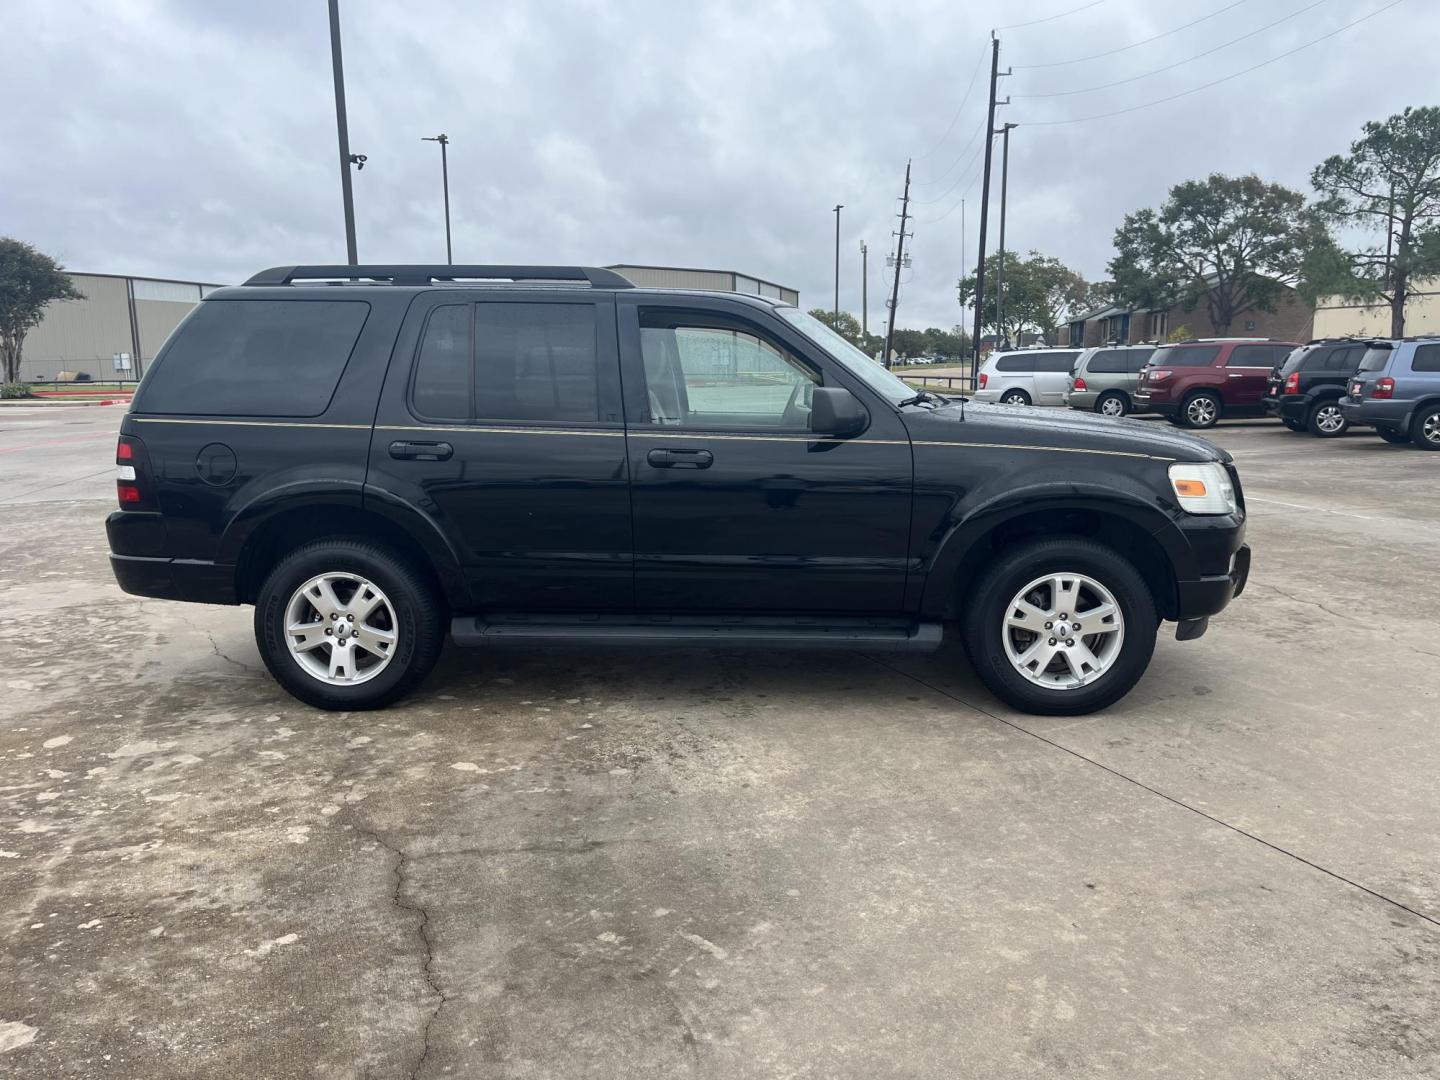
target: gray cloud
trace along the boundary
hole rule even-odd
[[[833,204],[842,201],[842,306],[859,310],[859,241],[871,245],[870,320],[881,323],[884,269],[906,157],[930,151],[954,113],[992,27],[1065,10],[1066,0],[895,3],[840,0],[770,4],[540,0],[403,4],[342,0],[352,148],[371,159],[355,180],[360,258],[372,261],[437,261],[443,257],[437,150],[421,136],[449,133],[457,260],[675,263],[739,269],[800,287],[804,303],[828,306],[832,285]],[[185,2],[71,3],[13,0],[0,11],[0,38],[9,44],[0,89],[10,106],[0,118],[0,230],[32,241],[77,269],[234,281],[267,264],[344,260],[325,8],[319,0],[233,4]],[[1213,171],[1254,172],[1304,189],[1312,164],[1347,145],[1364,121],[1435,99],[1427,64],[1376,60],[1401,55],[1395,43],[1440,39],[1440,6],[1414,0],[1295,56],[1188,97],[1111,119],[1047,127],[1038,122],[1108,112],[1177,93],[1276,56],[1383,5],[1334,0],[1188,65],[1178,62],[1305,7],[1312,0],[1255,0],[1148,46],[1063,68],[1017,68],[1127,45],[1222,7],[1110,0],[1071,17],[1002,33],[1002,66],[1018,65],[1001,92],[1034,93],[1105,83],[1160,68],[1160,74],[1092,94],[1019,100],[1000,113],[1012,122],[1010,247],[1052,253],[1091,276],[1102,276],[1114,227],[1125,212],[1161,201],[1169,184]],[[972,97],[937,150],[916,161],[914,267],[902,284],[901,325],[950,325],[959,319],[952,285],[974,256],[979,190],[962,153],[981,123],[985,70]],[[961,251],[960,197],[966,198],[968,255]]]

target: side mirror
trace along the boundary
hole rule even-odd
[[[868,413],[850,391],[841,387],[815,387],[812,392],[810,419],[810,429],[817,434],[848,436],[857,434],[864,430],[868,421]]]

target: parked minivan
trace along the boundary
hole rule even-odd
[[[1381,437],[1391,443],[1413,442],[1424,450],[1440,450],[1440,340],[1432,339],[1372,340],[1348,389],[1348,395],[1340,400],[1341,412],[1349,422],[1372,426]]]
[[[1109,345],[1085,349],[1072,366],[1064,402],[1072,408],[1093,411],[1109,416],[1122,417],[1135,411],[1133,395],[1139,379],[1139,374],[1155,351],[1156,346],[1152,344],[1136,345]]]
[[[1072,366],[1081,353],[1078,349],[1037,348],[1024,350],[993,353],[983,364],[978,375],[978,388],[973,396],[975,400],[1013,405],[1063,405]]]

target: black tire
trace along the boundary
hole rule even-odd
[[[977,675],[998,698],[1020,711],[1045,715],[1077,715],[1103,709],[1128,693],[1143,675],[1153,653],[1159,620],[1152,594],[1137,569],[1111,548],[1078,536],[1060,536],[1031,541],[1005,551],[982,571],[962,618],[962,638]],[[1073,689],[1052,689],[1036,685],[1016,670],[1006,653],[1003,635],[1010,602],[1017,592],[1035,578],[1051,572],[1087,574],[1110,591],[1121,611],[1125,637],[1109,669],[1094,681]]]
[[[1418,410],[1412,424],[1412,438],[1416,445],[1425,450],[1440,451],[1440,405],[1433,404]]]
[[[1210,391],[1199,391],[1186,397],[1177,414],[1179,425],[1186,428],[1202,430],[1213,428],[1218,422],[1222,413],[1222,405],[1218,396]],[[1213,408],[1206,414],[1201,408],[1197,407],[1197,403],[1208,401]]]
[[[1401,445],[1406,444],[1412,441],[1411,433],[1407,431],[1395,431],[1384,428],[1376,428],[1374,432],[1384,441],[1393,445]]]
[[[1282,417],[1280,422],[1290,431],[1296,433],[1302,433],[1307,430],[1306,425],[1302,422]]]
[[[1109,391],[1100,395],[1095,404],[1094,410],[1098,413],[1115,417],[1125,417],[1131,410],[1130,401],[1124,393],[1117,391]],[[1118,411],[1106,411],[1106,401],[1118,402]]]
[[[383,707],[403,697],[417,686],[434,666],[445,640],[444,605],[426,578],[408,561],[386,547],[374,543],[340,538],[327,538],[304,545],[283,558],[270,572],[259,592],[253,621],[257,643],[267,669],[290,694],[310,705],[329,710],[363,710]],[[345,686],[328,684],[310,673],[293,657],[285,640],[286,609],[292,597],[310,578],[329,573],[354,573],[374,583],[389,600],[395,615],[395,650],[384,669],[364,683]]]
[[[1028,393],[1020,389],[1013,389],[1005,392],[1000,399],[1000,403],[1018,406],[1028,406],[1033,403]]]
[[[1336,438],[1346,434],[1350,426],[1348,419],[1341,413],[1336,399],[1325,399],[1312,405],[1307,415],[1306,428],[1310,434],[1320,438]],[[1334,424],[1339,426],[1328,426]]]

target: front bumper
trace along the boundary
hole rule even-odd
[[[1178,622],[1205,618],[1220,612],[1235,598],[1242,594],[1247,584],[1251,565],[1251,550],[1247,544],[1241,543],[1231,559],[1229,568],[1224,574],[1202,576],[1196,579],[1177,582]]]

